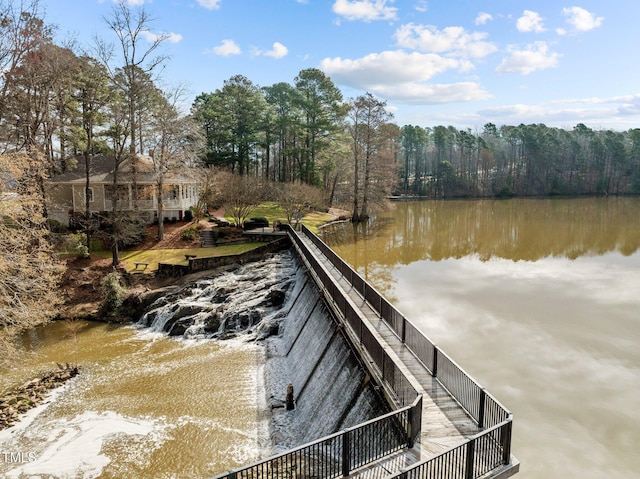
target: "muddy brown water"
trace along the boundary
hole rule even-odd
[[[524,479],[575,478],[587,479],[640,477],[640,296],[640,198],[597,198],[593,199],[521,199],[497,201],[463,201],[394,203],[394,210],[379,216],[371,227],[338,226],[327,231],[324,239],[426,334],[514,413],[513,452],[522,463],[519,476]]]

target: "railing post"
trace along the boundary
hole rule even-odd
[[[483,428],[484,426],[485,407],[486,395],[486,389],[482,388],[480,392],[479,404],[478,421],[478,427]]]
[[[465,479],[474,479],[474,471],[475,441],[471,439],[467,444],[466,470]]]
[[[434,345],[433,354],[433,369],[432,374],[434,378],[437,377],[438,371],[438,350],[437,346]]]
[[[512,427],[512,421],[508,421],[505,425],[502,426],[501,431],[502,435],[501,439],[502,439],[503,460],[503,464],[508,465],[510,462],[510,458]]]
[[[406,318],[403,314],[402,316],[401,336],[401,340],[404,345],[406,341]]]
[[[343,477],[348,477],[350,470],[350,437],[349,430],[345,430],[342,435],[342,473]]]
[[[413,432],[414,424],[414,413],[415,415],[414,407],[411,407],[408,411],[408,448],[413,448],[414,444],[414,430]]]

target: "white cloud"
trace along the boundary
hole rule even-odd
[[[164,37],[167,42],[171,43],[178,43],[183,39],[182,35],[174,33],[167,33],[155,34],[147,30],[145,30],[140,32],[147,42],[152,43],[158,40],[159,38]]]
[[[215,10],[220,9],[220,5],[222,0],[197,0],[197,3],[204,8],[210,10]]]
[[[484,121],[490,121],[501,124],[539,123],[566,128],[580,123],[593,124],[603,128],[624,129],[630,128],[628,118],[640,114],[640,95],[622,97],[565,99],[537,105],[523,104],[506,105],[479,110],[476,116]]]
[[[521,32],[532,32],[539,33],[545,31],[542,17],[536,12],[528,10],[524,10],[523,15],[517,20],[516,24],[516,28]]]
[[[493,20],[493,16],[491,14],[483,12],[480,12],[477,16],[475,20],[475,24],[478,25],[483,25],[487,23],[489,21]]]
[[[433,25],[417,25],[410,23],[398,28],[394,35],[399,46],[422,51],[440,53],[449,52],[456,55],[477,58],[484,57],[494,52],[498,49],[493,43],[484,41],[488,34],[481,32],[467,32],[463,27],[453,26],[439,30]]]
[[[382,86],[376,89],[376,93],[383,97],[399,103],[424,105],[443,104],[484,100],[493,97],[478,84],[473,82],[461,82],[450,84],[425,84],[415,83],[401,84],[390,86]]]
[[[500,65],[496,68],[496,73],[518,73],[523,75],[527,75],[535,71],[551,68],[557,66],[560,55],[554,52],[550,52],[548,46],[545,42],[537,42],[528,45],[526,49],[517,49],[514,47],[509,47],[510,56],[504,59]]]
[[[130,6],[140,6],[144,4],[145,2],[145,0],[126,0],[125,3]],[[116,3],[120,0],[113,0],[114,3]]]
[[[414,8],[415,8],[415,10],[420,12],[423,13],[428,11],[428,5],[427,0],[418,0]]]
[[[378,96],[400,103],[421,104],[438,104],[485,99],[491,96],[477,84],[470,82],[463,82],[451,84],[428,84],[427,81],[437,75],[450,70],[467,71],[474,67],[469,61],[446,57],[432,53],[407,52],[403,50],[396,50],[370,54],[358,59],[326,58],[321,62],[320,67],[335,83],[359,89],[370,90]]]
[[[597,17],[592,13],[580,7],[573,6],[575,7],[563,8],[562,12],[567,18],[567,22],[571,27],[571,31],[576,33],[589,31],[598,27],[601,25],[604,19],[603,17]],[[558,29],[556,33],[563,35],[569,33],[564,29]]]
[[[391,4],[395,0],[336,0],[333,6],[334,13],[351,21],[356,20],[361,20],[367,22],[378,20],[392,20],[396,18],[397,12],[397,8],[388,6],[387,3]]]
[[[370,54],[358,59],[326,58],[320,63],[320,68],[336,82],[350,86],[365,89],[383,85],[391,85],[416,81],[425,81],[436,75],[452,69],[468,68],[468,63],[456,59],[443,57],[439,55],[414,52],[408,53],[402,50],[397,50]]]
[[[266,56],[272,57],[276,59],[282,58],[288,54],[288,50],[286,46],[278,42],[274,42],[271,50],[264,52],[260,52],[259,54]]]
[[[237,55],[241,54],[241,50],[239,46],[232,40],[228,39],[224,39],[221,45],[205,50],[204,54],[212,54],[220,56],[228,56]]]

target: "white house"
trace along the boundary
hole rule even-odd
[[[135,211],[147,217],[150,224],[157,220],[158,202],[157,193],[158,177],[151,157],[142,155],[127,159],[120,164],[117,174],[117,183],[114,184],[114,157],[98,155],[93,157],[89,175],[89,199],[91,216],[108,215],[112,208],[112,196],[118,194],[118,211]],[[47,184],[48,210],[49,217],[68,226],[74,224],[74,218],[85,214],[85,197],[86,171],[83,157],[77,157],[78,165],[76,169],[53,177]],[[177,173],[168,172],[164,174],[162,209],[164,219],[182,220],[185,210],[197,205],[199,197],[197,179],[183,172]]]

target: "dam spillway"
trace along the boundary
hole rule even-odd
[[[311,441],[378,416],[389,410],[367,374],[365,369],[345,338],[342,329],[332,316],[311,279],[301,270],[283,326],[282,335],[267,338],[267,388],[274,396],[270,400],[284,402],[284,394],[289,383],[293,385],[296,407],[293,412],[275,408],[273,417],[276,449],[283,450]]]
[[[390,459],[383,469],[388,476],[437,477],[457,471],[465,478],[486,477],[508,477],[518,471],[520,463],[510,454],[512,415],[501,404],[465,372],[318,238],[305,228],[301,235],[289,228],[287,232],[302,267],[296,266],[292,272],[275,281],[266,273],[259,276],[268,279],[269,287],[258,287],[249,280],[247,302],[249,309],[230,313],[224,291],[219,295],[227,310],[207,327],[214,336],[223,338],[243,330],[266,341],[269,359],[266,374],[270,404],[274,412],[273,436],[276,456],[218,477],[279,477],[283,474],[300,474],[300,467],[306,468],[302,476],[327,477],[354,475]],[[282,409],[289,384],[293,387],[297,405],[294,412]],[[381,393],[393,411],[384,415],[384,402],[378,401]],[[181,327],[191,310],[177,312]]]
[[[188,339],[224,339],[237,337],[264,342],[266,352],[265,377],[267,400],[272,412],[272,439],[275,452],[283,451],[376,417],[390,410],[366,372],[365,368],[345,337],[344,332],[329,310],[317,287],[297,258],[293,250],[269,255],[261,260],[211,278],[203,278],[163,296],[154,302],[140,320],[140,324],[153,330]],[[292,412],[284,408],[286,391],[289,384],[293,385],[296,408]]]
[[[431,341],[313,233],[303,226],[301,235],[288,226],[287,232],[302,262],[369,373],[381,387],[386,399],[397,408],[390,413],[265,460],[218,477],[239,478],[280,477],[284,474],[302,477],[336,477],[362,474],[385,477],[414,477],[507,478],[519,472],[519,462],[511,454],[512,414]]]

